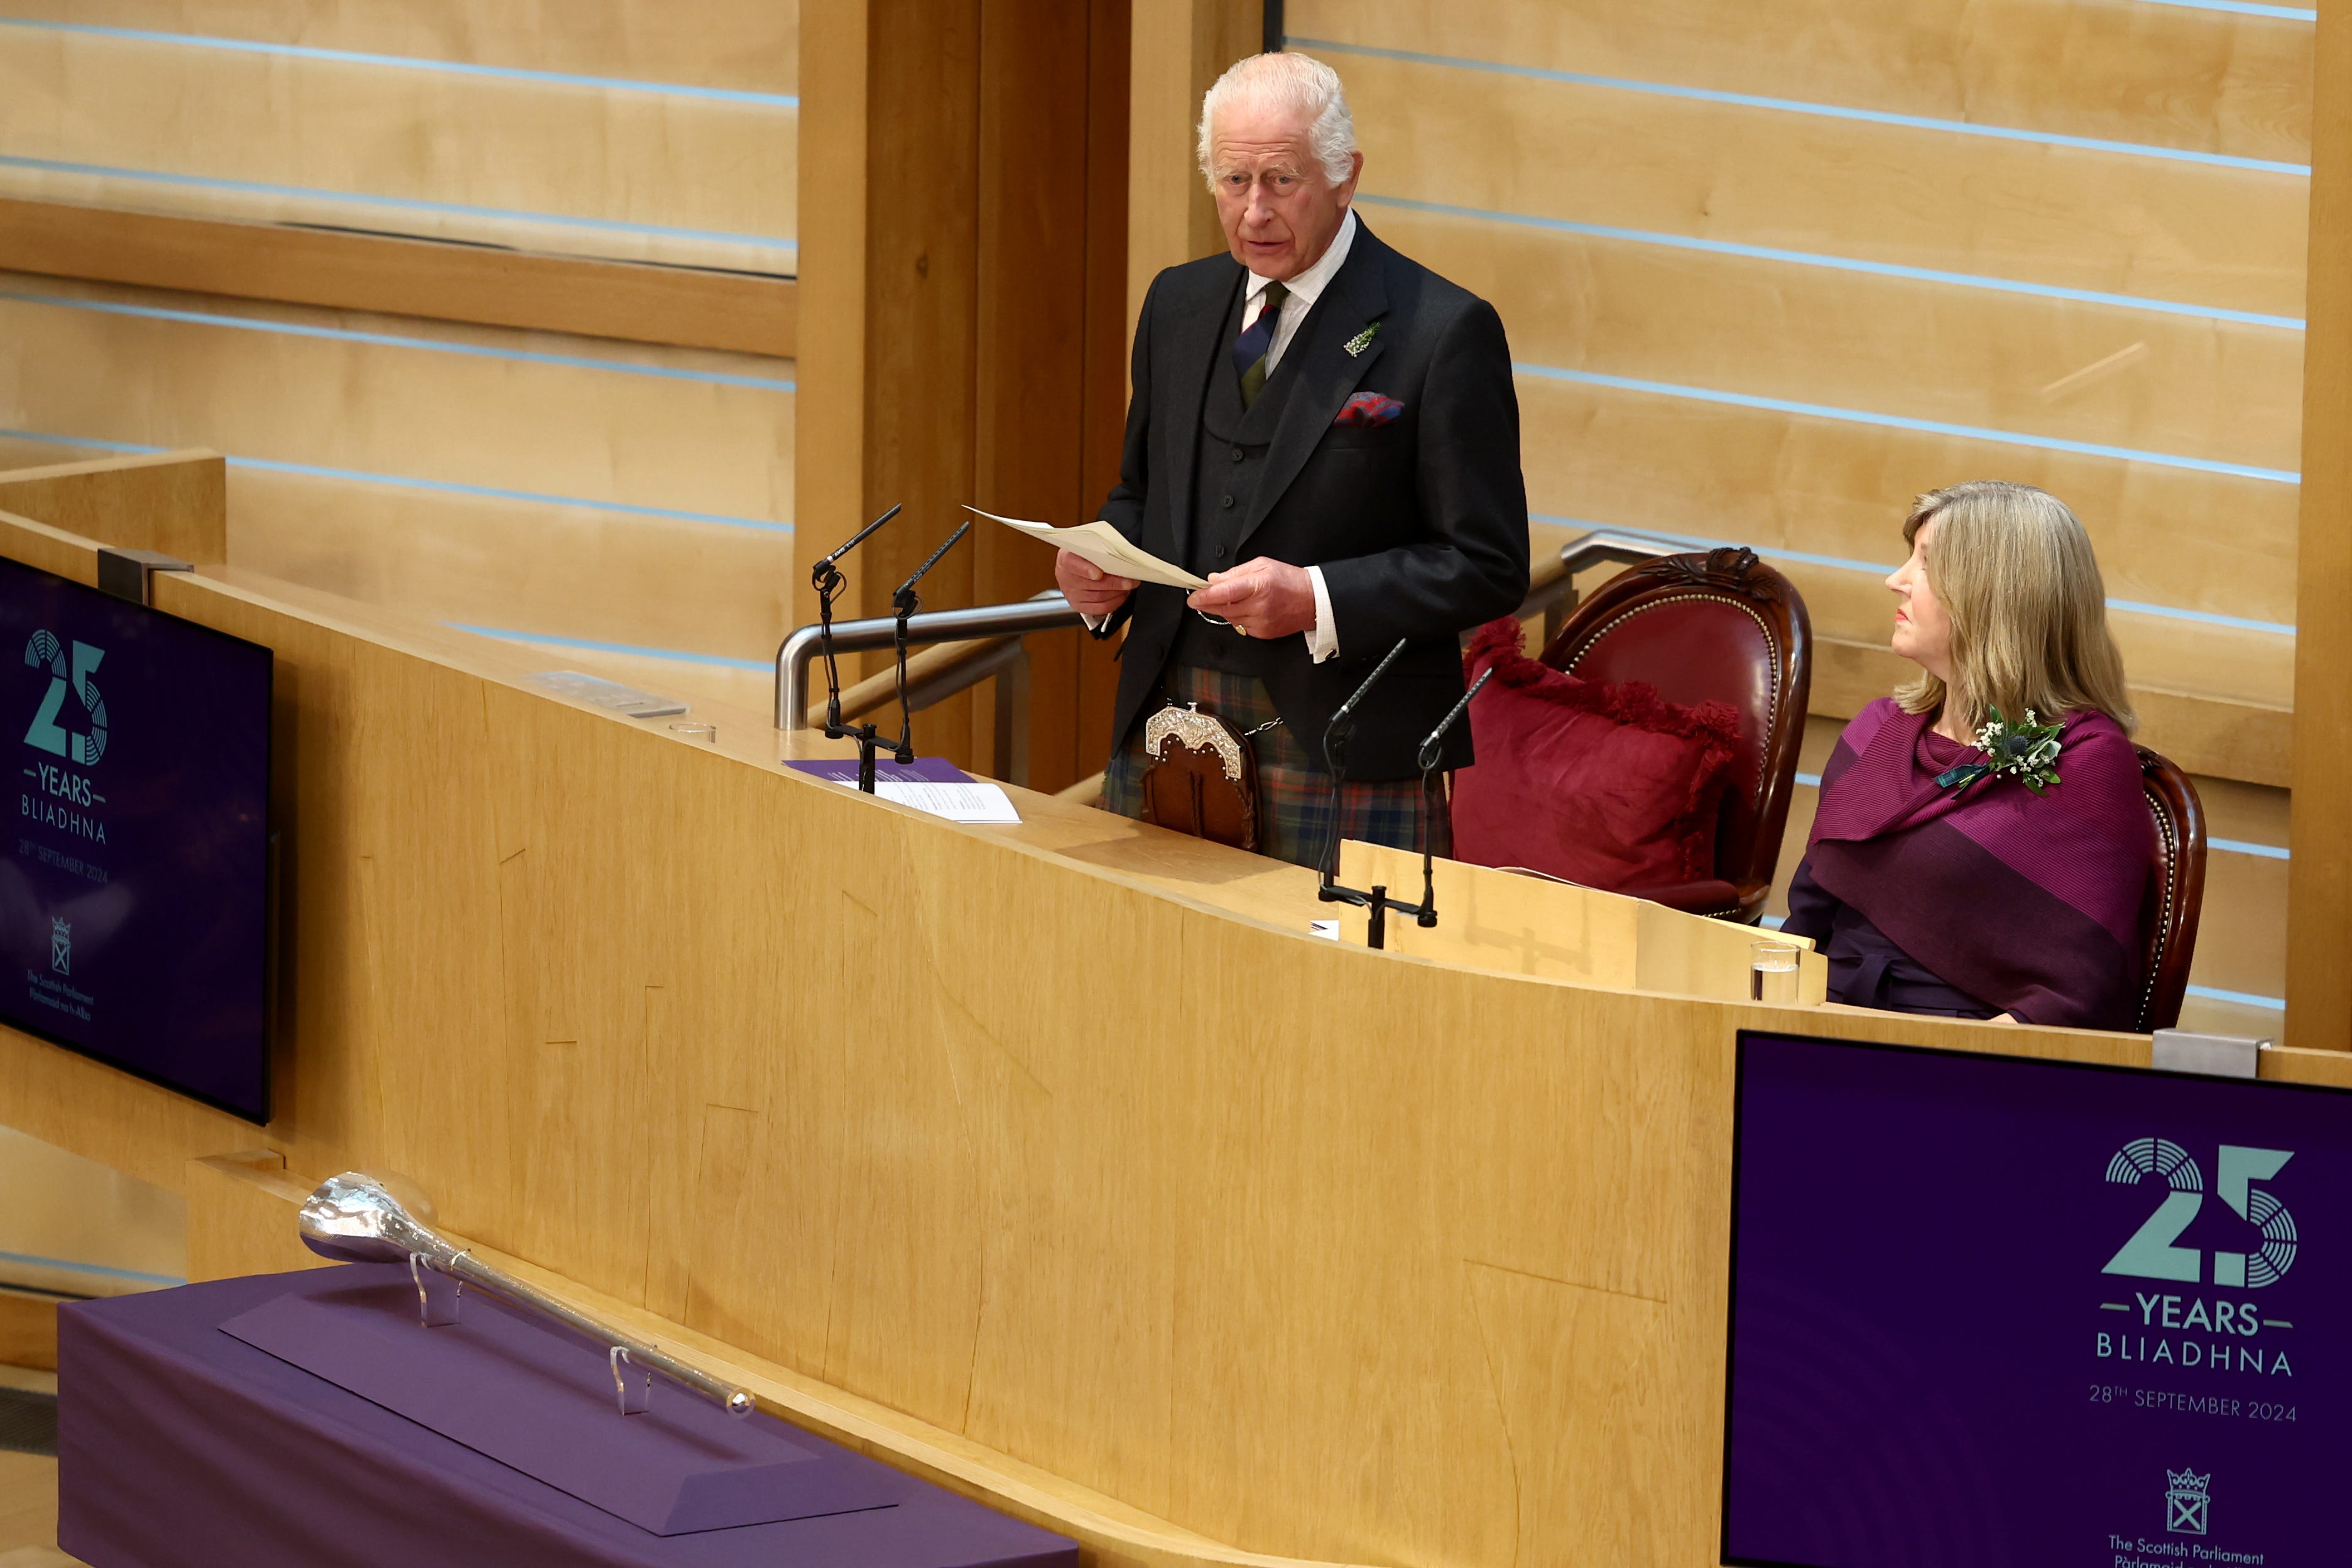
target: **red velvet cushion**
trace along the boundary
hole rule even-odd
[[[1465,655],[1465,674],[1472,680],[1491,665],[1496,674],[1468,712],[1479,763],[1455,773],[1451,802],[1455,858],[1476,864],[1528,868],[1603,890],[1626,891],[1713,878],[1717,813],[1738,733],[1736,710],[1718,700],[1687,708],[1665,702],[1643,681],[1611,685],[1570,677],[1524,656],[1519,623],[1505,618],[1480,629]]]

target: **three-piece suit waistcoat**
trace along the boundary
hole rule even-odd
[[[1243,301],[1237,301],[1228,313],[1222,351],[1209,377],[1197,449],[1192,524],[1184,565],[1199,576],[1231,568],[1247,557],[1242,536],[1265,472],[1269,447],[1297,379],[1285,373],[1294,356],[1288,354],[1267,378],[1255,402],[1244,409],[1230,345],[1239,337]],[[1276,644],[1244,637],[1228,627],[1212,625],[1188,609],[1175,644],[1171,663],[1258,677],[1276,652]],[[1282,639],[1282,652],[1297,654],[1296,637]]]

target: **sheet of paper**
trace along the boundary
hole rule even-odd
[[[967,506],[975,516],[1003,524],[1026,535],[1075,553],[1104,571],[1140,581],[1190,589],[1206,586],[1205,580],[1152,555],[1131,543],[1110,524],[1099,520],[1066,529],[1044,523],[1001,517]]]
[[[1018,824],[1022,819],[1003,789],[993,783],[975,782],[954,784],[877,779],[876,796],[945,819],[968,824]],[[855,777],[834,781],[855,789]]]

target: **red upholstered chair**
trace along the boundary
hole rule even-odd
[[[2157,851],[2143,924],[2147,933],[2146,976],[2136,1026],[2141,1033],[2177,1026],[2184,997],[2198,933],[2207,857],[2207,833],[2200,799],[2189,777],[2169,760],[2144,747],[2137,749],[2142,770],[2143,791],[2157,827]]]
[[[1809,617],[1801,597],[1784,577],[1746,548],[1661,556],[1612,578],[1583,602],[1539,657],[1544,664],[1586,679],[1647,682],[1675,705],[1726,700],[1739,713],[1740,740],[1717,826],[1715,879],[1669,887],[1627,890],[1677,909],[1752,923],[1760,916],[1774,879],[1807,714],[1811,665]]]

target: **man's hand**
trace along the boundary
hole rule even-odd
[[[1253,637],[1269,639],[1307,632],[1315,626],[1316,603],[1311,581],[1305,568],[1261,556],[1226,571],[1211,574],[1207,586],[1193,593],[1186,601],[1191,607],[1223,617]]]
[[[1087,616],[1099,619],[1114,613],[1138,584],[1136,580],[1110,574],[1069,551],[1059,551],[1055,564],[1056,583],[1073,607]]]

